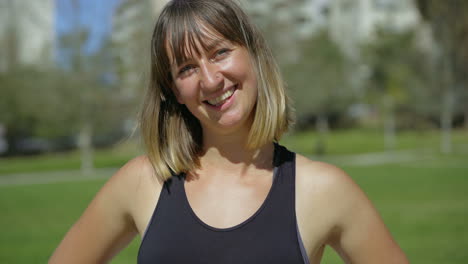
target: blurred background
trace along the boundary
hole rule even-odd
[[[344,168],[371,198],[394,236],[413,263],[465,263],[468,259],[468,86],[468,0],[245,0],[241,3],[265,35],[278,61],[296,109],[297,118],[295,126],[281,141],[286,147],[312,158],[329,162]],[[150,40],[154,21],[167,0],[0,0],[0,230],[0,263],[44,263],[67,230],[79,216],[104,181],[129,159],[144,152],[135,125],[148,75]],[[113,263],[135,263],[140,239],[136,239]],[[327,248],[323,263],[343,263]]]

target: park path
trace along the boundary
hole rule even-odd
[[[309,157],[316,160],[328,162],[336,165],[343,166],[369,166],[389,164],[402,163],[408,163],[418,161],[432,160],[435,158],[433,151],[429,150],[413,149],[415,150],[404,150],[385,152],[376,152],[356,154],[344,155],[330,155],[322,157]]]
[[[381,152],[345,155],[338,155],[318,157],[310,157],[311,159],[323,161],[340,166],[369,166],[389,164],[400,164],[411,167],[413,162],[418,162],[418,167],[430,167],[433,161],[437,158],[431,150],[424,150],[418,149],[416,150],[404,150],[389,152]],[[43,184],[78,181],[83,181],[109,178],[112,175],[119,169],[117,168],[102,168],[95,169],[93,173],[88,175],[82,175],[79,170],[55,171],[42,172],[22,173],[8,174],[0,175],[0,187],[5,186]],[[456,165],[468,169],[468,163],[464,165]]]
[[[99,169],[95,169],[92,173],[88,175],[84,175],[78,170],[55,171],[39,172],[17,173],[0,175],[0,187],[4,186],[23,185],[44,184],[64,182],[87,181],[87,180],[104,179],[108,178],[116,172],[118,168],[101,168]]]

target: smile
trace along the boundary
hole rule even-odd
[[[215,98],[208,100],[204,101],[207,103],[213,106],[219,106],[221,105],[231,97],[235,91],[237,85],[236,85],[219,96]]]

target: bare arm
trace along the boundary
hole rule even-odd
[[[335,204],[339,204],[337,217],[337,223],[330,237],[329,243],[340,255],[347,263],[372,264],[370,263],[391,264],[404,264],[409,263],[404,253],[393,239],[391,235],[377,211],[361,189],[353,182],[351,178],[339,169],[333,168],[332,174],[337,178],[333,180],[334,184],[333,197]]]
[[[93,200],[77,222],[73,226],[68,232],[55,251],[49,260],[49,264],[62,263],[106,263],[129,243],[137,233],[131,210],[135,195],[137,182],[135,174],[141,170],[137,167],[142,163],[137,158],[128,163],[114,175],[109,180],[96,195]]]
[[[346,173],[332,165],[321,162],[313,161],[297,154],[297,199],[296,203],[299,227],[303,235],[303,241],[312,260],[320,261],[324,244],[330,244],[346,263],[354,263],[365,264],[372,263],[387,264],[391,263],[404,264],[408,262],[403,252],[392,238],[377,211],[361,189]]]

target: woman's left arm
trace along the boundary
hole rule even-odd
[[[404,253],[392,237],[379,214],[371,202],[357,184],[345,173],[336,168],[333,172],[334,182],[333,187],[335,195],[333,195],[334,203],[338,205],[338,209],[336,221],[336,227],[330,235],[329,243],[347,263],[371,264],[375,263],[384,264],[404,264],[409,263]]]
[[[303,227],[305,242],[311,246],[309,250],[314,251],[320,242],[332,246],[346,263],[373,264],[407,264],[408,260],[403,252],[394,240],[374,206],[357,184],[342,170],[332,165],[321,162],[312,161],[300,155],[297,159],[296,176],[297,180],[298,200],[299,226]],[[314,242],[318,233],[319,242]],[[307,234],[314,234],[309,240]]]

